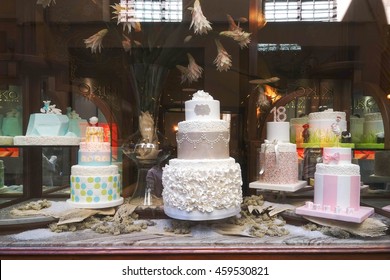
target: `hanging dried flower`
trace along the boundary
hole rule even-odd
[[[214,61],[214,63],[216,66],[218,71],[223,72],[221,71],[226,71],[230,69],[232,65],[231,55],[229,55],[222,45],[220,41],[216,39],[215,42],[217,46],[217,50],[218,52],[217,56]]]
[[[195,60],[192,56],[191,54],[187,54],[189,61],[188,70],[189,68],[189,81],[190,83],[194,81],[196,81],[202,76],[203,68],[197,64]]]
[[[229,37],[238,42],[239,45],[241,49],[245,47],[247,47],[250,42],[250,39],[251,33],[248,33],[244,31],[241,31],[237,29],[238,30],[232,31],[226,31],[220,32],[220,35],[223,36]]]
[[[197,34],[207,34],[209,30],[212,30],[210,23],[207,19],[203,14],[199,0],[195,0],[194,5],[194,7],[187,8],[192,11],[192,21],[190,27],[194,26],[194,33]]]
[[[56,3],[56,1],[54,0],[37,0],[37,4],[36,2],[37,5],[42,5],[43,8],[49,7],[52,1],[55,5]]]
[[[188,68],[181,65],[176,65],[176,68],[180,71],[181,75],[181,84],[185,83],[188,78],[187,79],[189,71]]]
[[[108,29],[103,29],[86,39],[84,39],[84,43],[86,44],[86,48],[91,48],[91,52],[94,53],[96,53],[97,49],[101,52],[102,45],[102,41],[104,37],[108,32]]]
[[[235,23],[232,17],[228,14],[227,16],[229,24],[229,30],[220,32],[220,35],[223,36],[229,37],[238,42],[238,43],[241,48],[248,47],[246,46],[250,43],[250,39],[251,33],[244,32],[243,30],[240,26]]]
[[[113,4],[115,5],[109,5],[115,10],[112,13],[115,15],[111,18],[113,19],[117,18],[117,21],[118,25],[121,21],[122,17],[120,17],[122,11],[127,9],[125,7],[117,3]]]
[[[181,72],[181,83],[185,83],[183,82],[187,81],[190,83],[195,82],[201,77],[203,70],[203,68],[198,65],[197,64],[191,54],[187,54],[189,60],[189,64],[188,67],[185,67],[180,65],[176,65],[177,69]]]
[[[122,15],[127,11],[126,7],[116,3],[115,4],[110,6],[115,10],[112,13],[115,15],[111,18],[113,19],[117,18],[117,22],[118,26],[121,22],[123,25],[123,31],[125,31],[127,27],[128,32],[129,34],[133,28],[135,32],[140,32],[141,30],[141,23],[134,18],[132,18],[129,20],[124,16]]]

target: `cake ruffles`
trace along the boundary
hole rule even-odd
[[[170,161],[170,164],[165,166],[162,179],[164,187],[163,194],[164,204],[186,212],[197,211],[204,213],[210,213],[216,210],[222,210],[240,207],[242,200],[242,192],[241,188],[242,182],[240,165],[231,158],[223,160],[218,160],[196,161],[175,159]]]

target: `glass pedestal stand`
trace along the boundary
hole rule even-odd
[[[137,169],[137,181],[135,189],[132,195],[131,200],[136,200],[145,205],[149,206],[153,204],[152,199],[152,195],[154,191],[155,183],[154,181],[148,178],[148,172],[159,162],[156,160],[146,160],[132,159],[136,163]]]
[[[132,195],[131,200],[136,200],[136,203],[149,206],[153,204],[153,196],[161,196],[162,188],[161,175],[162,177],[162,166],[170,154],[170,151],[166,149],[159,149],[159,146],[151,143],[140,142],[134,145],[130,141],[123,147],[123,151],[135,164],[137,168],[137,179],[136,186]]]

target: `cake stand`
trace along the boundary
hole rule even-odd
[[[71,206],[74,208],[78,208],[95,209],[108,208],[118,206],[122,204],[123,204],[124,199],[121,197],[119,199],[112,201],[103,202],[93,203],[84,203],[74,202],[70,199],[69,198],[66,202]]]
[[[360,223],[364,221],[367,218],[374,213],[374,208],[361,206],[358,211],[353,211],[350,213],[346,213],[344,210],[338,213],[333,211],[328,211],[321,209],[315,209],[312,207],[312,203],[308,202],[303,206],[296,208],[296,214],[306,216],[310,216],[329,219],[338,220],[347,222]]]
[[[307,186],[307,182],[305,181],[298,181],[297,183],[291,184],[274,184],[266,183],[258,181],[254,181],[256,182],[251,182],[249,185],[250,188],[268,190],[282,191],[289,192],[294,192]]]
[[[166,215],[172,218],[180,220],[199,221],[218,220],[231,217],[239,214],[241,210],[241,207],[234,207],[227,209],[215,209],[210,212],[203,212],[196,210],[189,211],[183,210],[173,207],[171,207],[165,204],[164,207],[164,211]]]
[[[381,209],[389,212],[390,212],[390,205],[386,206]]]

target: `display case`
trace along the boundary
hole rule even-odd
[[[241,168],[243,199],[260,194],[272,203],[298,205],[313,197],[313,173],[305,174],[303,164],[314,166],[324,145],[306,142],[304,130],[308,115],[326,107],[345,114],[346,131],[352,133],[347,143],[337,144],[350,147],[353,152],[353,163],[359,165],[362,181],[361,204],[375,209],[374,218],[386,227],[390,226],[390,212],[385,206],[390,205],[389,177],[375,176],[376,152],[390,150],[390,117],[389,38],[388,1],[356,0],[352,1],[336,0],[284,1],[280,0],[220,1],[185,0],[181,1],[138,1],[126,0],[67,1],[1,0],[0,7],[0,226],[0,256],[5,257],[36,257],[49,254],[64,257],[77,256],[147,258],[163,257],[280,258],[300,258],[300,254],[320,259],[324,253],[336,258],[388,258],[390,251],[389,231],[379,227],[382,235],[373,237],[353,236],[347,240],[321,233],[303,232],[301,227],[313,221],[288,210],[280,215],[292,234],[288,236],[267,236],[263,239],[248,235],[228,233],[222,227],[216,232],[208,222],[191,222],[193,237],[160,235],[165,225],[177,222],[165,214],[159,199],[150,201],[146,195],[149,189],[146,173],[157,165],[159,173],[169,160],[177,157],[177,124],[185,119],[185,103],[199,90],[204,90],[220,102],[221,120],[228,122],[230,139],[228,153]],[[31,114],[40,112],[43,102],[49,100],[65,113],[71,108],[84,120],[97,115],[111,142],[112,160],[119,168],[125,205],[141,199],[134,211],[144,220],[153,220],[158,226],[116,236],[88,231],[55,235],[48,228],[58,217],[40,215],[34,220],[9,215],[12,210],[27,203],[44,199],[60,204],[69,198],[71,167],[77,163],[79,146],[62,144],[13,145],[14,136],[26,135]],[[274,120],[278,108],[283,108],[284,119],[291,123],[291,143],[296,144],[300,171],[299,178],[311,187],[296,191],[258,191],[248,186],[259,177],[259,150],[266,139],[266,123]],[[243,204],[243,212],[249,207]]]

